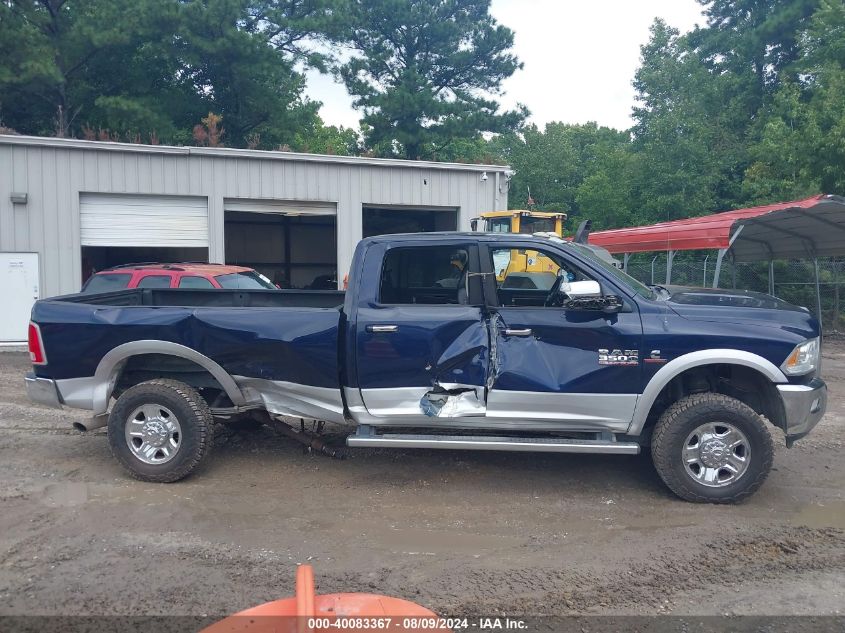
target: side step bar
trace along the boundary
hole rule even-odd
[[[602,440],[586,440],[555,438],[525,438],[486,436],[395,434],[378,435],[370,433],[350,435],[347,439],[347,446],[352,447],[379,447],[476,450],[575,453],[620,454],[637,455],[640,451],[640,446],[632,442],[618,442]]]

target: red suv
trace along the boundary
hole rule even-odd
[[[119,266],[98,272],[91,276],[82,287],[81,293],[90,294],[137,288],[237,289],[278,289],[269,279],[250,268],[229,265],[194,263],[177,263],[169,264],[151,263],[149,264],[130,264]]]

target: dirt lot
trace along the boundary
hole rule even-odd
[[[678,501],[663,487],[647,458],[420,451],[361,450],[345,461],[304,454],[299,446],[269,429],[218,433],[214,456],[202,470],[184,482],[163,486],[130,480],[111,457],[104,430],[88,434],[71,431],[71,421],[82,413],[41,408],[27,402],[21,379],[29,364],[23,353],[0,354],[0,614],[224,614],[291,593],[295,564],[308,561],[315,565],[320,591],[368,591],[407,597],[444,614],[507,612],[529,614],[845,614],[845,477],[845,343],[827,344],[823,363],[832,397],[827,415],[811,436],[788,451],[779,436],[774,471],[760,492],[741,506],[701,506]]]

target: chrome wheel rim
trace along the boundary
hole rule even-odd
[[[751,453],[750,443],[744,434],[734,425],[723,422],[710,422],[699,426],[689,434],[684,445],[682,455],[685,471],[693,480],[702,485],[715,488],[727,486],[735,482],[745,474],[750,463]]]
[[[181,427],[177,417],[166,407],[155,404],[146,404],[134,410],[130,415],[125,426],[125,439],[130,450],[135,457],[146,464],[162,464],[171,460],[178,452],[182,438]]]

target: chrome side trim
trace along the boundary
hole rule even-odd
[[[55,382],[50,379],[36,377],[33,373],[28,373],[24,378],[27,394],[30,400],[35,403],[55,408],[61,408],[61,400]]]
[[[106,412],[120,364],[130,357],[143,354],[162,354],[180,357],[196,363],[206,369],[220,384],[235,405],[242,405],[247,402],[233,378],[215,361],[189,347],[176,343],[158,340],[140,340],[123,344],[112,349],[102,358],[95,373],[95,382],[91,398],[92,406],[82,408],[92,408],[95,415]]]
[[[421,412],[420,399],[433,388],[429,386],[417,387],[384,388],[378,389],[360,389],[361,397],[366,411],[373,416],[380,417],[403,416],[417,415],[425,419],[430,419]]]
[[[634,455],[640,452],[639,444],[627,442],[610,442],[590,440],[579,440],[544,438],[521,438],[486,436],[451,436],[400,434],[387,434],[358,437],[354,435],[347,437],[347,445],[351,447],[383,447],[439,449],[477,450],[528,452],[625,454]]]
[[[262,402],[267,411],[271,414],[328,421],[343,424],[347,423],[344,414],[343,402],[339,388],[324,388],[283,381],[278,381],[240,376],[234,376],[234,379],[250,402]]]
[[[629,427],[639,396],[635,394],[596,394],[511,391],[494,389],[488,394],[487,405],[487,418],[518,418],[555,421],[572,425],[589,425],[594,428],[601,428],[617,432],[625,432]]]
[[[582,413],[581,417],[574,415],[566,419],[563,415],[541,417],[542,411],[535,415],[536,407],[531,407],[531,415],[514,407],[494,415],[490,410],[490,402],[496,392],[492,392],[488,397],[486,416],[459,417],[445,418],[425,416],[422,412],[419,402],[423,395],[429,391],[431,387],[410,387],[360,390],[352,387],[344,387],[344,394],[349,414],[357,424],[378,427],[418,427],[485,430],[534,431],[552,432],[573,431],[593,432],[609,430],[622,433],[628,428],[630,417],[614,419],[613,415],[624,415],[628,407],[632,410],[638,396],[632,394],[610,394],[614,397],[607,401],[607,395],[583,394],[545,394],[534,392],[502,392],[504,395],[519,393],[522,405],[537,397],[548,396],[553,400],[575,396]],[[378,416],[365,406],[362,391],[371,407],[377,406]],[[590,415],[588,407],[599,407],[603,415]],[[561,402],[555,402],[552,406],[562,406]],[[613,399],[621,395],[619,400]]]
[[[749,367],[760,372],[774,383],[788,383],[787,378],[779,368],[763,357],[746,351],[729,349],[712,349],[696,351],[683,355],[672,360],[661,368],[650,380],[636,405],[631,424],[628,430],[628,435],[639,435],[644,426],[651,407],[662,389],[677,375],[693,367],[714,364],[731,364]]]

